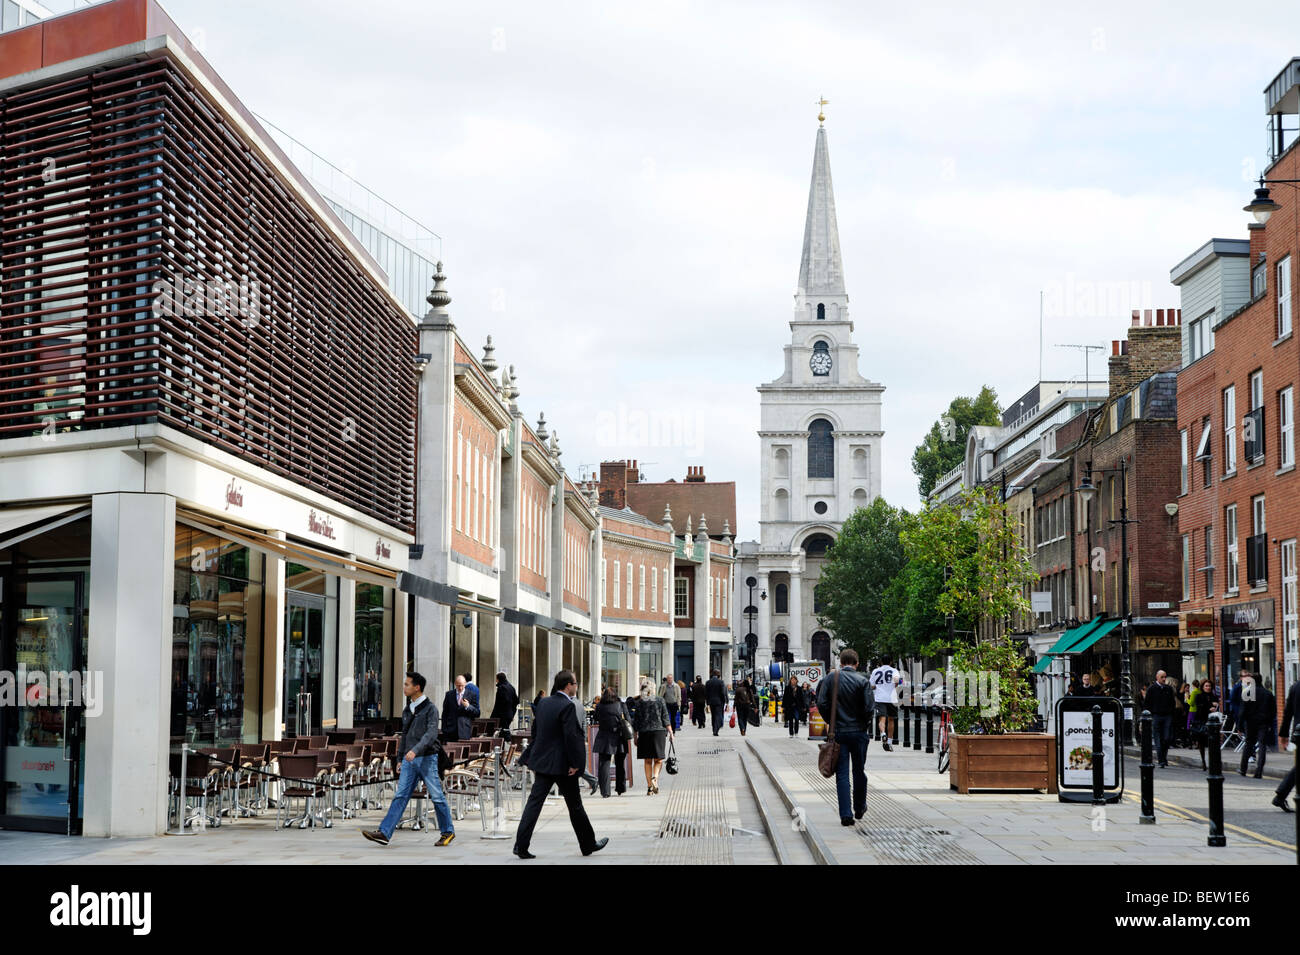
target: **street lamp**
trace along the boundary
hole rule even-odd
[[[749,592],[749,599],[743,615],[747,616],[748,630],[745,641],[750,662],[751,678],[757,683],[756,653],[757,649],[757,637],[754,631],[754,618],[758,611],[754,601],[753,591],[757,584],[757,579],[753,576],[748,576],[745,582]],[[759,599],[766,600],[768,596],[766,590],[762,590]]]
[[[1282,207],[1270,198],[1270,193],[1265,184],[1265,179],[1261,176],[1259,180],[1259,187],[1255,190],[1254,199],[1244,207],[1242,211],[1251,212],[1258,223],[1265,224],[1274,212],[1278,211]],[[1269,180],[1274,183],[1285,182],[1295,182],[1292,180]]]
[[[1130,630],[1132,618],[1129,589],[1129,558],[1127,544],[1127,526],[1131,523],[1139,523],[1137,519],[1129,519],[1127,513],[1127,501],[1126,458],[1121,454],[1119,468],[1094,468],[1089,460],[1084,476],[1075,491],[1091,512],[1090,504],[1097,494],[1097,489],[1091,481],[1091,474],[1119,474],[1121,489],[1120,518],[1107,520],[1108,524],[1119,524],[1121,529],[1120,603],[1121,619],[1121,697],[1124,709],[1123,729],[1124,743],[1132,743],[1131,707],[1132,699],[1131,685]],[[1091,538],[1089,537],[1088,557],[1091,557]],[[1091,574],[1089,574],[1090,590],[1091,595]],[[1091,531],[1090,519],[1087,530]]]

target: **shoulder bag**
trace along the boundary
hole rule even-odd
[[[832,698],[831,715],[827,741],[819,746],[818,759],[818,769],[823,777],[830,778],[836,775],[840,753],[840,745],[835,739],[835,729],[838,700],[838,692],[841,672],[836,670]]]
[[[626,742],[633,740],[635,733],[629,719],[625,704],[621,705],[618,720],[618,732],[621,739]]]
[[[675,742],[670,738],[670,753],[665,762],[665,770],[670,775],[676,775],[679,769],[678,764],[678,759],[675,752]]]

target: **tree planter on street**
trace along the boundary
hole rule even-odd
[[[1050,793],[1057,793],[1056,764],[1056,740],[1053,735],[1033,733],[1009,733],[1005,734],[952,734],[951,741],[950,787],[965,795],[974,790],[1038,790]]]

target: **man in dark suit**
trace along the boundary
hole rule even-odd
[[[509,683],[505,672],[497,672],[496,677],[496,691],[494,703],[490,718],[497,720],[498,728],[506,738],[510,738],[510,728],[515,718],[519,702],[519,696],[513,686]]]
[[[691,713],[692,722],[702,730],[705,726],[706,691],[705,685],[698,674],[690,690],[690,698],[692,706]]]
[[[519,823],[513,853],[521,859],[536,858],[529,851],[532,834],[550,789],[554,784],[564,798],[581,852],[586,857],[608,844],[608,837],[597,840],[581,801],[580,781],[587,759],[586,739],[577,719],[574,701],[577,690],[576,678],[570,670],[561,670],[555,677],[551,696],[540,701],[535,708],[531,742],[520,759],[536,776]]]
[[[725,709],[728,698],[727,689],[720,677],[719,669],[712,669],[711,678],[705,686],[705,697],[711,713],[713,735],[718,736],[723,723]]]
[[[1262,778],[1269,738],[1276,726],[1276,699],[1263,683],[1262,675],[1258,673],[1244,674],[1240,718],[1245,744],[1239,770],[1240,775],[1246,775],[1249,761],[1253,755],[1256,759],[1255,779]]]
[[[472,738],[472,722],[480,716],[478,691],[474,688],[467,687],[464,675],[457,675],[454,686],[445,696],[442,711],[441,738],[445,741],[467,740]]]

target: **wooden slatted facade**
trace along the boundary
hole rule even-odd
[[[155,56],[0,94],[0,439],[152,423],[165,424],[402,529],[413,529],[415,500],[416,331],[410,316],[388,296],[231,122],[164,52]],[[224,285],[246,296],[223,304],[210,294]],[[200,308],[192,291],[209,292]]]

